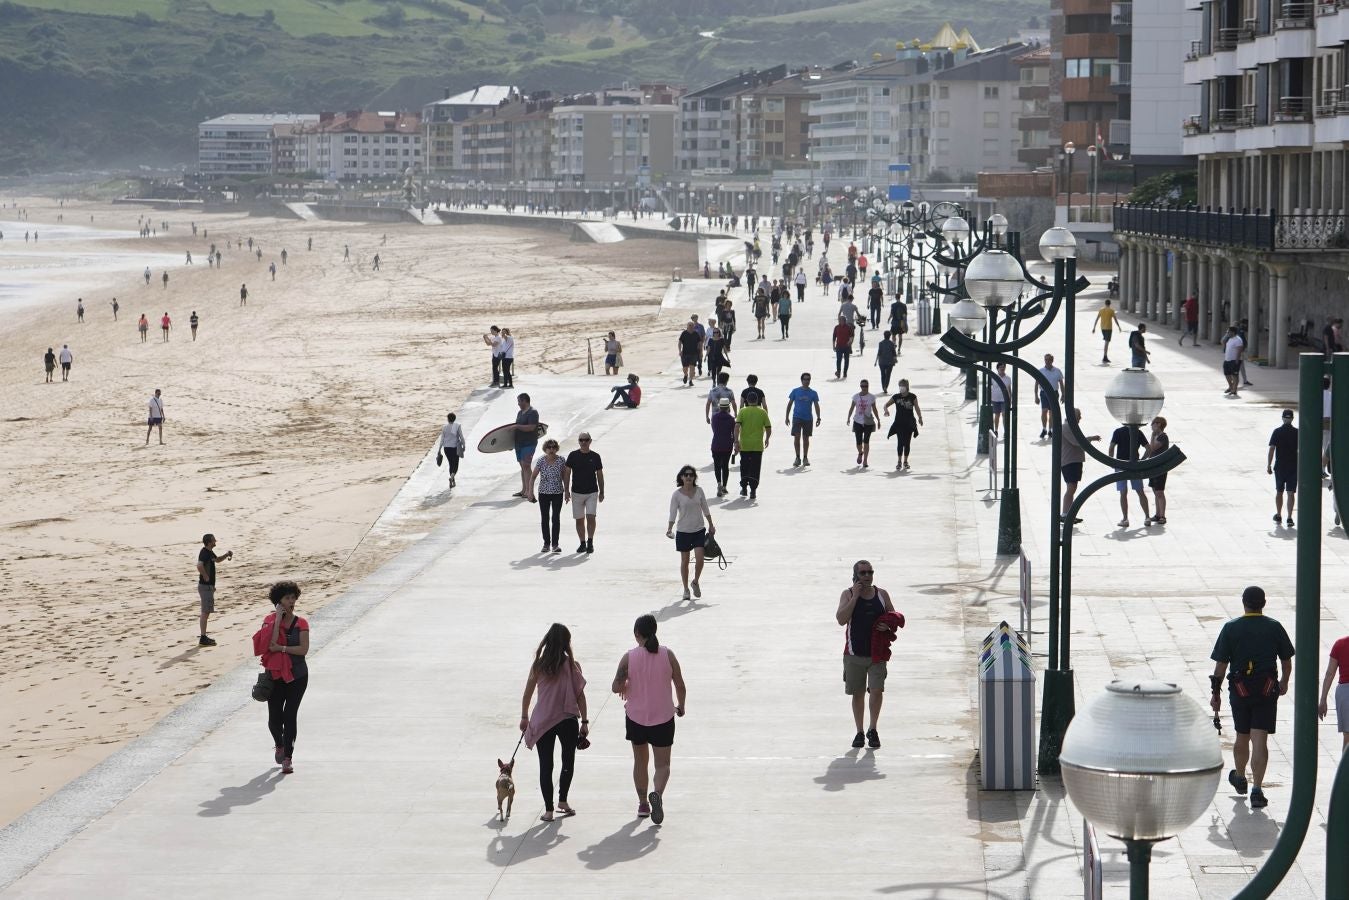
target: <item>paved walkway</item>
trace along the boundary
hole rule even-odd
[[[828,333],[835,305],[813,289],[795,311],[792,340],[756,342],[746,315],[732,353],[735,385],[757,372],[777,427],[757,504],[734,498],[713,504],[719,537],[733,564],[706,574],[702,601],[680,602],[676,555],[662,533],[677,466],[694,461],[712,485],[700,389],[679,387],[673,335],[702,291],[708,313],[717,281],[688,280],[669,309],[672,357],[665,373],[644,373],[642,410],[602,412],[611,378],[520,378],[566,452],[584,427],[605,459],[608,485],[594,557],[538,555],[537,508],[509,497],[517,482],[509,455],[467,457],[455,511],[412,548],[311,618],[315,645],[293,776],[279,777],[260,707],[244,698],[257,669],[249,663],[0,835],[3,897],[158,897],[183,891],[226,898],[284,888],[308,896],[535,896],[545,891],[594,896],[851,896],[1051,898],[1080,896],[1081,821],[1051,779],[1036,793],[983,793],[976,782],[973,658],[984,633],[1015,614],[1016,566],[994,556],[997,506],[982,502],[985,479],[957,375],[933,359],[934,339],[908,338],[897,374],[911,378],[926,415],[909,474],[893,472],[893,445],[878,440],[871,470],[859,470],[843,415],[860,376],[877,377],[870,343],[846,384],[833,382]],[[1292,626],[1293,541],[1271,523],[1263,447],[1293,374],[1256,369],[1257,392],[1223,402],[1213,350],[1181,350],[1157,337],[1153,365],[1167,386],[1170,433],[1191,458],[1172,479],[1168,528],[1118,530],[1114,494],[1092,499],[1075,543],[1074,655],[1080,706],[1114,676],[1145,670],[1206,698],[1210,643],[1247,582],[1270,590],[1270,613]],[[571,798],[581,815],[545,826],[532,753],[520,751],[514,818],[495,823],[494,763],[514,746],[521,688],[536,643],[553,620],[568,623],[588,679],[594,746],[580,753]],[[664,826],[636,819],[621,704],[606,688],[636,615],[655,611],[662,639],[679,652],[689,686],[688,715],[680,721]],[[1269,779],[1271,807],[1253,812],[1223,791],[1193,829],[1155,852],[1155,897],[1228,897],[1269,851],[1286,807],[1292,708],[1284,704]],[[878,752],[848,750],[853,730],[841,684],[836,604],[855,558],[868,557],[909,622],[896,647]],[[782,419],[785,396],[801,370],[813,370],[826,416],[806,470],[794,469]],[[1026,545],[1043,596],[1048,448],[1029,441],[1021,456]],[[1299,865],[1278,897],[1319,896],[1325,847],[1319,811]],[[431,516],[444,495],[429,455],[390,514]],[[1116,369],[1083,365],[1078,390],[1088,432],[1110,433],[1099,391]],[[489,391],[475,397],[470,439],[513,416],[513,398]],[[1117,843],[1103,836],[1109,896],[1122,896],[1127,875]],[[1326,595],[1322,621],[1327,642],[1349,624],[1343,592]],[[1339,736],[1322,726],[1322,810]],[[1346,563],[1347,546],[1338,530],[1326,538],[1326,569]],[[220,644],[245,656],[246,634]],[[1081,360],[1095,357],[1089,335],[1081,335]],[[1038,433],[1028,405],[1022,435]]]

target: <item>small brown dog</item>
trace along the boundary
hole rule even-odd
[[[499,773],[496,782],[496,791],[499,820],[504,821],[509,819],[515,793],[515,787],[512,777],[514,760],[507,762],[497,759]],[[504,813],[502,806],[504,800],[505,804]]]

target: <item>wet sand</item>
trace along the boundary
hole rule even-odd
[[[174,706],[249,655],[248,639],[265,606],[265,586],[284,577],[301,582],[311,612],[398,551],[405,543],[366,533],[436,437],[445,414],[488,379],[489,358],[479,336],[493,323],[511,327],[517,337],[517,387],[529,391],[531,373],[585,371],[587,338],[618,330],[630,369],[645,372],[669,358],[669,330],[656,317],[671,267],[694,268],[694,245],[658,239],[584,245],[540,230],[290,221],[169,211],[27,200],[31,227],[54,231],[58,211],[68,224],[127,231],[131,236],[94,239],[71,236],[26,252],[66,252],[82,263],[39,273],[8,226],[0,246],[0,284],[18,285],[0,306],[0,383],[7,401],[0,427],[0,463],[8,476],[0,506],[0,732],[0,825],[10,821],[154,723]],[[220,646],[198,649],[195,559],[202,533],[210,531],[235,557],[219,564],[217,602],[210,629]],[[70,383],[44,384],[42,353],[67,342],[75,358]],[[164,391],[165,443],[146,446],[146,403],[156,386]],[[205,266],[207,245],[252,235],[264,250],[261,262],[245,250],[225,249],[222,269]],[[137,217],[172,223],[168,233],[145,240],[134,236]],[[135,322],[143,311],[151,321],[148,343],[140,343]],[[157,320],[167,310],[175,326],[163,343]],[[202,321],[193,343],[187,321],[194,309]],[[76,323],[75,297],[85,298],[85,323]],[[188,222],[194,217],[210,236],[193,238]],[[139,274],[148,262],[154,270],[150,287]],[[115,295],[122,309],[115,324],[109,302]],[[239,306],[239,286],[247,282],[248,306]],[[158,279],[170,259],[168,289]],[[197,264],[182,265],[189,248]]]

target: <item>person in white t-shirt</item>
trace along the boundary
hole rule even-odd
[[[496,325],[490,327],[490,332],[482,336],[484,342],[491,350],[492,386],[497,387],[501,386],[502,349],[501,329]]]
[[[993,415],[993,424],[992,429],[995,434],[999,432],[1002,414],[1007,411],[1007,399],[1010,394],[1010,386],[1006,363],[998,363],[996,369],[996,376],[989,381],[991,406]]]
[[[1052,435],[1052,411],[1057,404],[1061,402],[1064,374],[1061,370],[1053,365],[1054,359],[1053,354],[1044,354],[1045,365],[1038,370],[1049,383],[1051,390],[1048,392],[1042,389],[1038,390],[1041,410],[1042,430],[1040,436],[1042,440]]]
[[[855,437],[857,453],[857,465],[864,469],[869,465],[870,438],[881,422],[875,394],[870,393],[868,380],[864,379],[859,383],[860,391],[852,396],[848,414],[848,423],[852,428]]]
[[[148,445],[151,433],[157,428],[159,429],[159,443],[163,445],[162,425],[165,418],[164,406],[162,400],[161,389],[155,389],[154,394],[148,401],[148,422],[147,435],[145,443]]]
[[[63,344],[63,347],[58,356],[62,371],[62,381],[68,381],[70,371],[73,361],[73,356],[67,345]]]
[[[1241,363],[1244,353],[1244,342],[1237,332],[1236,327],[1228,327],[1223,344],[1223,373],[1226,379],[1228,388],[1223,395],[1233,397],[1238,396],[1238,380]]]
[[[456,423],[456,413],[447,413],[447,424],[442,427],[441,449],[438,455],[438,464],[442,455],[446,463],[448,471],[449,487],[455,487],[459,462],[466,452],[466,445],[462,427]]]

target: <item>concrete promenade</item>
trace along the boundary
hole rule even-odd
[[[642,409],[603,412],[613,378],[517,376],[567,453],[587,428],[604,460],[608,486],[593,557],[580,556],[564,509],[562,555],[539,554],[538,508],[509,496],[519,485],[512,456],[468,454],[453,504],[429,453],[389,513],[427,518],[427,536],[312,619],[311,684],[301,710],[294,776],[280,776],[261,706],[246,698],[256,671],[245,634],[221,635],[218,652],[239,654],[241,668],[0,835],[0,897],[235,897],[281,891],[300,897],[517,897],[551,892],[577,896],[1080,898],[1081,820],[1052,779],[1034,793],[980,792],[974,751],[977,642],[1002,619],[1016,623],[1017,564],[994,554],[998,506],[983,500],[987,478],[958,375],[932,358],[936,338],[906,338],[896,377],[909,377],[926,417],[906,474],[894,472],[894,444],[876,436],[869,470],[859,470],[844,413],[861,377],[880,389],[872,338],[845,383],[834,382],[829,336],[836,304],[813,286],[794,310],[791,339],[758,341],[741,292],[731,384],[758,373],[775,426],[757,502],[711,500],[730,568],[705,573],[701,601],[681,602],[676,553],[663,534],[677,467],[691,461],[714,494],[703,406],[706,385],[680,387],[674,336],[691,309],[706,319],[718,282],[690,278],[661,314],[670,322],[670,357],[663,372],[642,372]],[[1092,498],[1075,541],[1073,654],[1079,708],[1113,677],[1144,672],[1176,682],[1203,703],[1207,697],[1208,654],[1222,620],[1238,613],[1241,587],[1260,582],[1271,596],[1268,612],[1292,630],[1293,531],[1274,527],[1264,445],[1294,387],[1294,373],[1252,368],[1253,389],[1226,401],[1214,349],[1178,349],[1169,328],[1152,337],[1153,368],[1166,385],[1169,433],[1190,458],[1170,479],[1169,526],[1121,529],[1115,492]],[[579,816],[544,825],[533,753],[520,749],[514,817],[495,822],[495,760],[515,747],[522,687],[535,646],[553,620],[568,624],[587,677],[593,747],[579,753],[570,799]],[[1291,703],[1282,703],[1264,809],[1253,811],[1223,788],[1199,823],[1154,851],[1153,896],[1182,899],[1231,897],[1272,847],[1289,802]],[[679,654],[689,687],[687,716],[679,720],[664,826],[637,819],[621,702],[608,688],[636,615],[656,612],[661,638]],[[849,749],[853,728],[841,682],[842,631],[833,615],[855,559],[868,558],[909,623],[895,645],[877,751]],[[1039,441],[1035,399],[1023,384],[1021,475],[1025,548],[1036,569],[1037,630],[1044,629],[1049,447]],[[1325,804],[1340,742],[1332,724],[1321,725],[1318,811],[1299,862],[1276,897],[1322,896]],[[1080,300],[1078,399],[1088,434],[1113,430],[1099,394],[1128,352],[1117,330],[1114,367],[1097,366],[1099,339],[1087,334],[1098,297]],[[824,409],[808,469],[793,469],[785,397],[803,370],[813,371]],[[1323,648],[1349,629],[1349,605],[1339,580],[1349,549],[1326,504]],[[514,416],[514,392],[480,391],[465,417],[471,439]],[[1102,834],[1108,897],[1128,893],[1122,846]],[[1032,349],[1062,357],[1061,335]],[[1230,762],[1231,720],[1224,720],[1224,754]]]

